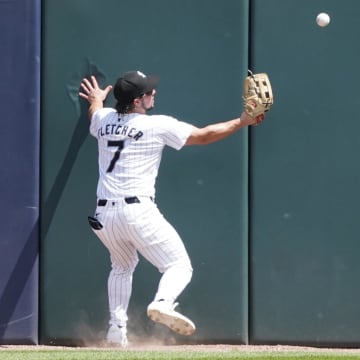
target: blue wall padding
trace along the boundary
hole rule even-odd
[[[38,263],[39,173],[39,146],[40,138],[39,127],[40,49],[40,0],[0,1],[0,42],[1,46],[0,61],[1,136],[0,149],[2,168],[0,179],[1,198],[0,219],[0,344],[38,344]]]

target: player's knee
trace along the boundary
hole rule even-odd
[[[112,266],[112,271],[115,275],[119,275],[132,274],[137,266],[138,260],[131,263],[132,264],[121,265],[113,263]]]

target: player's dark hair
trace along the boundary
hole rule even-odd
[[[120,102],[117,102],[115,106],[116,111],[120,114],[125,114],[129,112],[134,109],[134,105],[133,103],[129,103],[125,104]]]

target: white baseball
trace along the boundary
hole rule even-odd
[[[330,16],[326,13],[319,13],[316,18],[316,20],[317,24],[321,27],[326,27],[330,22]]]

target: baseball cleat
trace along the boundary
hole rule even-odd
[[[147,314],[149,318],[155,322],[160,323],[168,327],[173,331],[179,334],[184,335],[189,335],[193,334],[196,328],[194,323],[189,319],[183,315],[173,309],[178,305],[178,303],[172,304],[165,301],[155,301],[150,303],[147,309]]]
[[[128,346],[127,331],[126,327],[120,327],[114,324],[112,324],[109,329],[107,335],[107,342],[111,345],[126,347]]]

